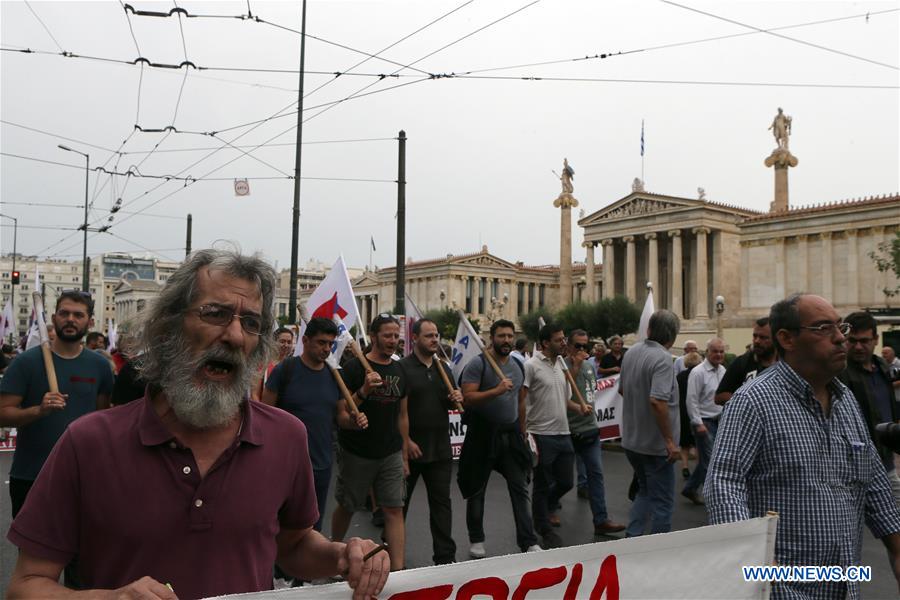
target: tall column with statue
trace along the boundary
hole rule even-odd
[[[787,211],[789,207],[788,178],[788,168],[798,166],[798,159],[789,151],[789,141],[792,125],[792,117],[784,114],[780,107],[769,128],[773,133],[777,146],[765,160],[765,166],[775,168],[775,188],[774,199],[770,206],[770,212],[780,212]]]
[[[572,303],[572,256],[571,221],[571,209],[579,204],[573,195],[573,187],[574,171],[565,158],[560,180],[562,185],[562,191],[554,201],[553,206],[561,209],[560,252],[560,277],[559,282],[560,288],[559,301],[560,307]]]

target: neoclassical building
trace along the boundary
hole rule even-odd
[[[887,309],[889,305],[883,289],[898,285],[895,275],[878,271],[869,255],[879,244],[890,240],[900,228],[900,195],[896,194],[806,207],[784,208],[763,213],[715,202],[657,194],[635,189],[632,193],[581,219],[578,224],[584,229],[587,289],[601,297],[621,294],[641,303],[646,297],[646,282],[652,282],[656,307],[670,309],[683,318],[685,334],[715,331],[715,298],[720,295],[725,299],[724,328],[745,330],[777,300],[802,290],[829,298],[841,314],[863,309]],[[594,276],[602,267],[602,276]]]
[[[406,291],[421,311],[446,308],[459,308],[486,325],[500,317],[517,321],[519,316],[541,307],[557,308],[559,303],[559,269],[558,265],[540,266],[527,266],[520,262],[511,262],[491,254],[485,245],[480,252],[419,261],[410,261],[405,265]],[[395,289],[396,267],[365,272],[352,282],[362,321],[369,322],[380,312],[392,312],[395,305]],[[573,265],[574,279],[573,292],[574,298],[585,297],[584,265]]]

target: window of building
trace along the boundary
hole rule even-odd
[[[491,297],[499,300],[500,296],[499,291],[499,282],[496,278],[491,281]]]
[[[282,317],[286,316],[286,303],[279,303],[279,316]]]
[[[528,308],[529,312],[534,310],[535,306],[534,301],[534,283],[528,283]]]
[[[26,319],[21,319],[20,317],[19,322],[20,326],[26,326],[27,324]]]
[[[4,283],[3,285],[3,289],[10,289],[11,285],[12,284]]]
[[[540,284],[539,289],[539,305],[540,307],[544,307],[545,303],[545,284]]]
[[[466,290],[465,309],[467,313],[471,313],[473,304],[472,300],[473,294],[473,282],[472,278],[466,278]]]
[[[524,284],[520,282],[517,285],[517,314],[519,315],[524,314]]]
[[[19,288],[23,291],[25,291],[29,290],[29,286],[28,284],[24,284]]]

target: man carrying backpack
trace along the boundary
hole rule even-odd
[[[483,355],[472,359],[462,372],[461,381],[465,412],[463,416],[467,429],[459,461],[458,482],[463,497],[467,499],[466,518],[472,558],[482,558],[486,556],[483,522],[484,514],[485,490],[492,470],[496,470],[506,479],[515,522],[517,543],[522,551],[540,551],[532,520],[529,487],[531,478],[532,456],[524,435],[524,401],[519,402],[519,392],[524,380],[524,368],[518,360],[510,358],[515,336],[514,323],[503,319],[493,322],[490,330],[491,348],[487,350],[498,364],[504,375],[503,379],[499,379]]]

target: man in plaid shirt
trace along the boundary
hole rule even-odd
[[[779,515],[775,552],[776,564],[806,566],[859,566],[863,520],[887,548],[894,573],[900,583],[900,517],[881,461],[875,450],[854,397],[835,377],[846,367],[846,334],[849,329],[826,299],[817,296],[797,294],[773,305],[769,319],[780,361],[737,391],[724,409],[707,478],[706,499],[710,524],[738,521],[775,512]],[[784,582],[773,584],[772,599],[857,599],[861,595],[858,582]]]

